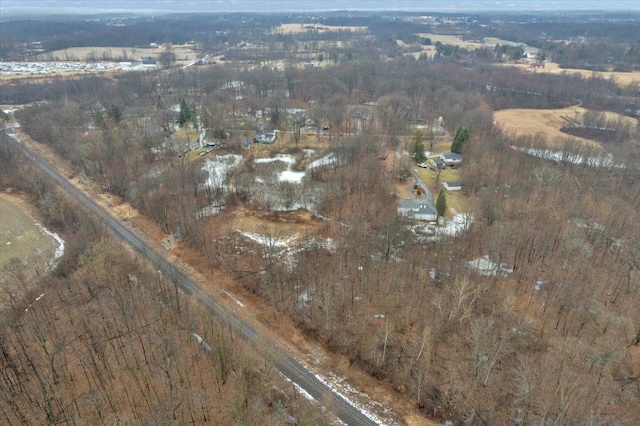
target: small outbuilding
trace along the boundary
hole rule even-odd
[[[443,187],[448,191],[459,191],[463,188],[462,187],[461,183],[458,181],[447,181],[443,183]]]
[[[437,169],[442,169],[446,168],[446,164],[443,159],[438,157],[436,158],[432,158],[428,161]]]

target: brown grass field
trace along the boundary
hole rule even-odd
[[[566,117],[572,119],[579,119],[587,110],[584,108],[575,106],[561,109],[507,109],[494,112],[494,120],[503,130],[513,132],[518,135],[532,135],[541,134],[550,141],[561,139],[572,138],[591,145],[599,146],[599,144],[591,140],[568,135],[560,131],[560,128],[567,123],[562,117]],[[624,117],[623,119],[630,121],[634,127],[638,124],[638,120],[633,118],[620,116],[614,113],[608,113],[610,118]]]
[[[42,233],[36,222],[34,209],[23,196],[6,192],[0,194],[0,284],[0,310],[2,310],[7,293],[22,295],[27,289],[19,287],[19,283],[9,277],[4,268],[13,257],[20,260],[26,265],[23,270],[27,277],[34,276],[37,269],[41,273],[45,271],[49,260],[53,257],[57,244],[51,237]]]
[[[594,76],[609,79],[613,79],[619,86],[624,87],[633,84],[640,84],[640,72],[615,72],[611,71],[607,72],[603,72],[575,69],[564,69],[559,67],[557,63],[551,62],[545,62],[545,68],[532,68],[527,64],[509,64],[504,66],[514,66],[526,72],[541,73],[560,74],[564,73],[571,74],[579,74],[585,78]]]
[[[37,56],[39,60],[48,60],[53,59],[61,61],[72,60],[76,60],[83,61],[92,54],[102,61],[103,55],[113,58],[123,57],[126,56],[130,60],[140,60],[144,58],[158,58],[161,53],[164,52],[164,47],[160,46],[154,48],[110,47],[77,47],[59,50]],[[191,61],[197,57],[197,52],[194,45],[172,45],[171,49],[175,56],[177,61]]]

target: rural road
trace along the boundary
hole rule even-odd
[[[321,381],[316,376],[279,346],[275,341],[264,336],[245,320],[221,304],[209,293],[205,291],[182,270],[167,260],[145,241],[111,215],[94,201],[79,190],[53,168],[41,157],[27,148],[17,135],[7,132],[7,134],[23,152],[27,158],[37,164],[45,173],[59,184],[66,192],[94,214],[112,230],[114,234],[129,245],[155,265],[165,277],[183,291],[194,295],[203,303],[222,321],[231,325],[240,336],[248,342],[260,353],[268,359],[272,360],[276,369],[307,392],[318,401],[323,401],[345,424],[357,426],[378,424],[349,402],[343,396]]]

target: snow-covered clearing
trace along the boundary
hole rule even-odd
[[[448,236],[458,236],[467,231],[473,222],[474,218],[470,213],[461,213],[455,212],[451,220],[450,220],[442,227],[437,228],[436,233],[439,236],[445,235]]]
[[[338,164],[336,155],[334,153],[330,153],[313,161],[306,166],[304,171],[297,171],[293,170],[293,166],[298,162],[294,156],[286,154],[278,154],[274,157],[268,158],[261,158],[253,160],[255,164],[264,164],[276,162],[282,162],[287,165],[285,170],[279,172],[278,177],[278,182],[287,182],[300,184],[305,177],[308,171],[325,166],[337,166]],[[256,181],[264,182],[263,177],[256,177]],[[304,153],[306,158],[311,151],[315,152],[314,150],[306,150],[309,151]]]
[[[211,188],[220,188],[226,193],[228,190],[228,181],[227,177],[229,172],[233,170],[239,166],[242,160],[242,156],[233,154],[228,154],[205,159],[207,160],[205,162],[201,168],[208,173],[205,185]],[[196,215],[200,217],[212,216],[218,214],[225,207],[214,204],[203,208]]]
[[[213,188],[218,187],[224,187],[227,182],[227,174],[232,170],[238,167],[242,160],[242,156],[235,154],[227,154],[207,159],[201,168],[209,173],[209,175],[206,181],[206,185]]]

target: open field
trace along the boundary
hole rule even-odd
[[[134,61],[149,58],[157,59],[161,53],[165,50],[163,46],[159,46],[154,48],[148,47],[143,48],[135,47],[94,47],[77,47],[59,50],[39,55],[38,60],[84,61],[89,57],[94,56],[100,61],[103,60],[109,61],[119,59],[130,61]],[[171,50],[175,56],[177,61],[191,61],[197,57],[197,52],[194,45],[172,45]]]
[[[357,26],[334,26],[298,23],[289,23],[287,24],[282,24],[272,29],[270,34],[297,34],[307,32],[313,32],[322,33],[340,31],[363,31],[367,29],[367,27]]]
[[[635,83],[636,84],[640,84],[640,72],[614,72],[612,71],[604,72],[576,69],[568,69],[560,68],[557,63],[551,62],[545,62],[545,68],[532,68],[527,64],[509,64],[505,66],[514,66],[526,72],[560,74],[564,73],[571,74],[579,74],[584,77],[592,77],[594,76],[609,79],[613,78],[618,85],[622,87]]]
[[[38,226],[36,221],[31,214],[32,208],[23,197],[6,193],[0,193],[0,280],[3,284],[0,288],[0,299],[4,299],[7,292],[14,294],[23,293],[26,289],[20,288],[16,279],[11,278],[5,267],[13,258],[19,259],[22,263],[21,271],[28,277],[35,275],[37,270],[43,273],[48,267],[48,263],[54,256],[55,251],[58,246],[55,240],[50,236],[44,233],[42,228]]]
[[[514,132],[519,135],[530,135],[541,134],[550,141],[560,138],[566,138],[570,137],[591,145],[598,146],[600,145],[592,140],[571,136],[560,131],[560,128],[568,122],[563,117],[579,120],[587,110],[581,107],[570,107],[561,109],[507,109],[494,112],[494,121],[503,128],[503,130]],[[637,120],[629,117],[624,117],[625,120],[629,120],[635,128],[637,124]],[[612,117],[620,117],[619,115],[612,113],[607,113]]]

